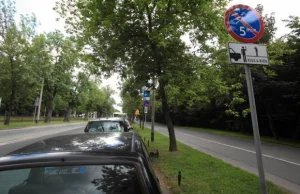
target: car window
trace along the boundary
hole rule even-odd
[[[30,171],[30,169],[23,169],[21,170],[17,170],[3,171],[1,172],[0,170],[0,193],[3,194],[8,194],[8,189],[16,185],[17,184],[21,184],[28,178]]]
[[[123,128],[118,121],[91,121],[87,128],[88,133],[89,132],[122,132],[123,130]]]
[[[137,169],[132,165],[84,165],[80,166],[69,166],[49,167],[37,168],[0,171],[0,194],[21,194],[26,193],[43,194],[86,194],[97,193],[101,194],[112,193],[129,193],[138,194],[142,193],[141,180],[139,179]]]

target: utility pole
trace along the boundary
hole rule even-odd
[[[142,116],[143,114],[142,119],[142,129],[144,129],[144,125],[145,117],[145,108],[143,104],[143,111]]]
[[[39,98],[38,96],[35,100],[34,107],[35,105],[34,113],[34,117],[33,122],[37,123],[37,118],[36,115],[37,117],[36,111],[37,113],[37,108],[39,104],[40,99]]]
[[[0,99],[0,107],[1,109],[2,98],[1,96]]]
[[[39,122],[41,108],[41,104],[43,93],[44,79],[43,77],[42,82],[42,84],[40,94],[38,109],[37,117],[36,121]]]
[[[151,114],[151,142],[154,142],[154,130],[155,114],[155,79],[153,76],[153,86],[152,99]]]

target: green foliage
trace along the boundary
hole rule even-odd
[[[140,94],[140,88],[142,88],[141,84],[139,83],[135,83],[134,77],[128,78],[130,79],[125,80],[122,86],[121,94],[122,100],[122,108],[123,112],[127,113],[128,116],[132,119],[134,118],[135,112],[138,108],[141,114],[142,113],[141,109],[143,105],[142,101],[142,97]]]
[[[69,36],[67,37],[57,30],[46,34],[36,34],[35,29],[37,20],[34,15],[21,15],[19,25],[14,20],[16,11],[14,1],[6,0],[0,0],[0,7],[0,83],[1,87],[0,94],[3,109],[8,111],[8,116],[4,124],[9,124],[9,117],[13,114],[32,114],[33,110],[33,103],[36,97],[39,96],[42,81],[44,78],[44,85],[43,106],[47,106],[47,117],[46,122],[50,122],[53,108],[57,114],[61,114],[70,107],[76,108],[84,104],[87,98],[85,96],[91,83],[90,84],[91,75],[99,75],[99,71],[91,58],[83,47],[81,40]],[[113,110],[113,106],[114,102],[111,98],[111,91],[103,89],[101,92],[102,99],[101,103],[106,104],[104,107],[97,109],[102,109],[106,114],[110,114]]]
[[[181,38],[184,35],[188,34],[194,44],[200,43],[203,50],[207,47],[206,40],[215,36],[220,33],[222,24],[222,16],[227,0],[207,1],[184,1],[154,0],[106,1],[102,0],[94,1],[82,1],[78,0],[72,1],[63,0],[57,3],[55,9],[66,21],[68,31],[84,38],[85,44],[89,45],[92,49],[95,60],[102,70],[108,73],[112,71],[119,72],[124,78],[130,75],[134,75],[135,79],[145,84],[155,76],[159,83],[158,97],[161,99],[164,116],[170,127],[170,150],[176,150],[176,144],[173,127],[169,112],[169,105],[173,95],[179,96],[180,91],[191,82],[191,78],[186,75],[193,74],[196,70],[196,65],[191,54],[188,54],[189,48]],[[193,94],[190,89],[188,93]],[[180,87],[174,89],[176,85]]]
[[[78,113],[98,112],[98,116],[111,116],[114,111],[114,107],[115,102],[112,96],[115,92],[108,88],[99,88],[97,82],[91,80],[86,83],[84,92],[81,93],[80,97],[81,103],[75,109]]]
[[[0,62],[0,82],[1,88],[0,95],[5,108],[9,111],[4,124],[8,125],[12,112],[18,108],[18,106],[22,101],[22,99],[35,99],[36,90],[35,86],[38,80],[37,75],[35,71],[36,65],[33,60],[36,56],[35,49],[38,47],[33,40],[35,36],[35,32],[36,20],[34,15],[30,16],[22,16],[19,26],[14,20],[15,14],[15,6],[14,2],[7,0],[1,0],[0,3],[0,53],[1,57]],[[31,108],[34,101],[31,101],[30,104]]]

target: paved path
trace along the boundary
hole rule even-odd
[[[183,127],[175,127],[175,132],[177,140],[205,153],[221,159],[226,162],[252,173],[257,174],[256,156],[255,153],[254,141],[250,140],[227,136],[198,131],[194,131],[186,129]],[[262,148],[264,168],[266,173],[266,178],[276,184],[296,193],[300,193],[300,149],[276,144],[262,142]],[[168,136],[167,126],[160,124],[156,124],[155,129],[158,132]],[[145,126],[151,129],[151,123],[147,122]]]

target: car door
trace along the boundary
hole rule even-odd
[[[152,161],[151,163],[152,158],[151,158],[147,148],[144,142],[141,140],[142,151],[144,156],[145,157],[149,167],[150,171],[150,172],[155,179],[157,185],[160,185],[159,180],[154,171],[152,165]]]

